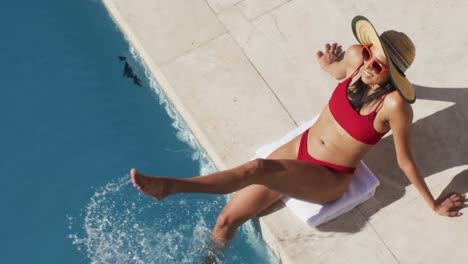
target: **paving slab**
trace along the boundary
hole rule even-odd
[[[145,62],[204,148],[220,169],[234,166],[249,160],[257,147],[266,144],[319,113],[325,106],[336,82],[320,70],[315,60],[315,52],[327,42],[339,42],[345,47],[355,43],[350,26],[351,19],[359,13],[371,19],[379,32],[392,28],[408,33],[417,47],[416,60],[406,75],[415,85],[418,99],[414,105],[413,153],[435,197],[442,196],[452,191],[468,194],[468,133],[464,133],[468,127],[468,74],[464,73],[468,62],[468,33],[462,29],[468,23],[468,1],[396,1],[293,0],[289,1],[243,0],[208,0],[144,1],[103,0],[110,12]],[[285,208],[260,218],[262,235],[283,263],[437,263],[448,261],[452,263],[465,263],[468,255],[464,248],[467,243],[468,218],[442,218],[430,211],[422,199],[397,166],[392,136],[388,134],[364,159],[381,183],[374,197],[343,216],[315,228],[308,227]]]
[[[324,105],[317,103],[311,103],[311,100],[325,101],[328,93],[317,93],[312,84],[301,78],[297,72],[295,71],[291,62],[275,43],[268,39],[264,34],[251,24],[246,24],[230,32],[237,42],[242,48],[247,57],[252,61],[256,68],[277,96],[297,124],[309,120],[314,116],[312,113],[319,113]]]
[[[291,211],[286,206],[272,214],[266,215],[261,218],[264,224],[262,227],[262,234],[269,244],[275,254],[281,257],[282,263],[392,263],[398,263],[386,246],[381,240],[371,225],[367,223],[365,218],[361,212],[356,208],[341,217],[323,224],[316,228],[312,228],[297,218],[291,216]]]
[[[121,0],[116,0],[112,2],[126,20],[131,27],[133,34],[146,46],[153,47],[145,50],[156,64],[161,65],[170,60],[193,49],[225,32],[225,28],[212,11],[204,0],[192,0],[188,1],[184,0],[159,1],[143,0],[132,2]]]
[[[425,202],[416,195],[405,195],[404,197],[388,206],[380,212],[372,217],[369,222],[391,250],[400,263],[442,263],[447,262],[449,258],[451,263],[462,263],[466,262],[467,255],[463,254],[453,255],[448,252],[461,251],[464,246],[459,245],[458,243],[466,244],[466,240],[460,235],[468,233],[468,227],[466,219],[460,218],[450,219],[452,218],[435,217],[433,212],[427,209]],[[435,195],[441,193],[452,180],[447,177],[443,177],[446,181],[436,186],[430,185],[431,189]],[[467,173],[463,173],[465,174],[460,176],[459,184],[468,185]],[[460,172],[468,170],[468,166],[463,166],[452,172],[456,175]],[[408,192],[415,192],[415,188],[411,188]]]
[[[238,166],[253,157],[256,148],[260,142],[267,143],[272,140],[271,131],[281,131],[285,133],[295,127],[286,111],[242,52],[230,35],[226,34],[162,66],[162,71],[171,82],[173,88],[187,107],[193,114],[197,123],[201,126],[203,131],[212,142],[216,150],[227,167]]]

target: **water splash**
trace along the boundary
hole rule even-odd
[[[193,263],[194,259],[202,259],[205,253],[204,246],[209,239],[212,224],[205,221],[206,215],[212,215],[219,211],[225,202],[225,198],[220,196],[210,200],[203,199],[187,201],[179,199],[169,199],[159,203],[147,197],[135,192],[129,180],[129,176],[125,175],[116,181],[99,188],[90,199],[83,213],[84,219],[83,231],[79,233],[76,227],[79,223],[75,217],[69,217],[69,228],[72,233],[68,236],[81,252],[84,252],[91,263]]]

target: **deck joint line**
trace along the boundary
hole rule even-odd
[[[396,256],[380,235],[367,218],[366,216],[361,210],[358,205],[358,210],[361,214],[366,220],[366,221],[378,237],[383,244],[391,254],[397,263],[400,264],[400,262]]]
[[[294,119],[292,115],[287,109],[280,99],[259,71],[255,65],[245,53],[243,49],[241,47],[241,49],[244,54],[244,55],[249,62],[266,85],[275,97],[281,106],[285,111],[291,119],[296,126],[299,126],[295,119]]]

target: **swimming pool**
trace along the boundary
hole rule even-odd
[[[3,121],[0,137],[3,148],[0,159],[2,173],[3,190],[0,194],[0,202],[5,211],[0,220],[0,263],[192,263],[204,255],[203,245],[218,214],[226,201],[226,196],[208,195],[176,195],[158,203],[136,191],[129,182],[128,171],[132,166],[148,174],[187,177],[214,171],[214,166],[200,149],[195,140],[138,59],[99,1],[37,0],[24,5],[16,0],[4,3],[4,16],[0,18],[3,25],[9,25],[3,33],[8,39],[0,42],[2,53],[2,94],[0,104]],[[276,263],[257,233],[250,224],[243,228],[224,255],[225,263]],[[117,56],[124,56],[136,75],[142,79],[141,87],[122,75],[124,64]]]

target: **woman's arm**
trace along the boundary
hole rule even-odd
[[[323,52],[319,50],[316,55],[319,64],[322,69],[332,75],[335,79],[339,80],[343,79],[351,74],[357,68],[363,63],[361,52],[361,45],[354,45],[348,48],[346,52],[342,51],[341,47],[335,43],[331,44],[327,43]]]
[[[415,187],[432,210],[441,215],[446,216],[460,216],[459,210],[467,206],[465,204],[465,197],[458,194],[454,194],[441,201],[436,201],[433,197],[411,154],[411,137],[413,113],[411,106],[405,102],[398,95],[398,99],[394,100],[389,100],[389,122],[393,133],[397,158],[398,164],[409,180]]]

